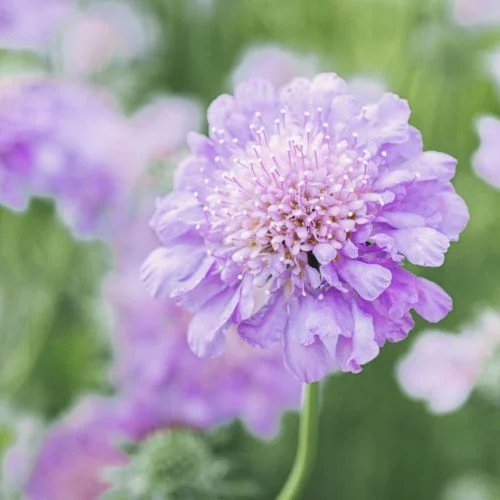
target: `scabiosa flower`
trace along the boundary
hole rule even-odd
[[[170,296],[193,314],[188,330],[189,345],[198,356],[218,356],[224,349],[226,331],[235,324],[241,337],[253,345],[266,349],[278,343],[283,348],[286,364],[297,377],[307,382],[318,380],[333,369],[359,373],[361,366],[376,357],[385,341],[400,341],[413,326],[411,308],[431,322],[440,321],[451,309],[451,300],[437,285],[402,268],[406,259],[417,266],[441,266],[450,241],[457,240],[468,219],[467,208],[450,183],[457,162],[446,153],[424,152],[419,132],[407,124],[410,112],[407,102],[392,94],[384,94],[377,103],[362,106],[344,81],[335,74],[320,74],[312,80],[298,79],[278,91],[266,80],[249,81],[237,87],[234,96],[222,95],[208,109],[209,138],[194,133],[187,139],[193,154],[177,167],[174,192],[160,200],[151,223],[163,245],[152,253],[143,266],[143,278],[153,296]]]
[[[108,100],[105,96],[90,88],[48,80],[42,80],[22,84],[5,86],[0,94],[0,202],[16,210],[25,209],[31,196],[44,196],[54,198],[60,214],[78,236],[92,236],[105,229],[110,218],[132,185],[142,165],[143,153],[133,140],[134,130]]]
[[[500,120],[492,116],[482,116],[476,122],[475,127],[480,139],[480,145],[478,149],[472,157],[472,165],[474,170],[479,177],[491,185],[496,188],[500,188],[500,173],[499,146],[498,142],[500,135]]]
[[[452,412],[462,407],[478,384],[485,371],[488,363],[500,345],[500,316],[494,312],[488,311],[481,316],[476,324],[468,326],[458,335],[439,331],[427,331],[418,336],[411,349],[399,363],[397,369],[397,379],[403,391],[413,398],[424,400],[432,412],[439,414]]]
[[[13,1],[3,1],[0,7],[0,47],[11,49],[29,49],[39,51],[45,51],[49,43],[56,33],[58,29],[70,15],[72,11],[72,2],[68,0],[15,0]]]
[[[126,455],[119,446],[126,441],[137,441],[142,439],[158,426],[158,421],[152,416],[147,407],[139,401],[133,401],[122,398],[105,398],[93,396],[85,399],[69,414],[50,429],[43,440],[39,449],[30,451],[35,455],[34,464],[27,480],[21,489],[25,500],[87,500],[96,498],[108,488],[103,476],[106,467],[122,465],[127,461]]]

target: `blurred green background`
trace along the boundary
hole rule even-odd
[[[478,143],[472,123],[480,113],[500,114],[500,99],[482,64],[482,52],[500,42],[500,32],[487,34],[457,27],[450,16],[448,2],[436,0],[221,0],[195,2],[186,0],[142,0],[143,5],[161,25],[160,43],[149,57],[135,63],[131,85],[125,85],[127,106],[132,110],[159,92],[176,92],[198,97],[205,105],[228,88],[228,76],[247,46],[260,42],[277,43],[298,51],[318,54],[326,70],[333,70],[345,77],[362,74],[384,78],[390,90],[408,99],[413,111],[411,122],[423,131],[426,148],[445,151],[460,159],[455,185],[470,207],[471,221],[460,242],[450,248],[444,267],[424,274],[441,284],[454,297],[455,309],[439,327],[455,331],[485,306],[500,307],[500,194],[473,175],[469,160]],[[101,279],[109,265],[109,254],[99,243],[75,242],[58,220],[50,203],[36,200],[26,215],[0,211],[0,391],[18,406],[52,419],[68,408],[79,395],[89,390],[109,391],[106,377],[109,354],[106,336],[106,311],[100,300]],[[314,474],[304,498],[354,500],[439,499],[448,482],[463,475],[477,474],[500,479],[500,408],[475,398],[457,413],[442,417],[429,416],[423,405],[409,401],[400,393],[394,378],[394,364],[425,325],[421,320],[407,342],[389,346],[359,375],[332,376],[324,385],[320,448]],[[228,451],[238,465],[241,474],[253,477],[262,486],[263,498],[273,499],[288,473],[295,451],[297,416],[286,415],[282,432],[273,443],[260,443],[236,425]]]

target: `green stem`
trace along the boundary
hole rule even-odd
[[[289,476],[285,484],[276,500],[300,500],[302,492],[307,483],[315,461],[318,436],[319,404],[320,387],[318,382],[309,384],[305,384],[303,388],[303,403],[300,424],[297,451],[294,464]]]

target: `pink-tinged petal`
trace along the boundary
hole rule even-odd
[[[173,286],[170,295],[171,298],[175,298],[183,295],[189,292],[198,286],[206,277],[214,266],[215,259],[209,255],[205,255],[199,264],[192,273],[185,278],[177,280]]]
[[[253,115],[254,111],[260,111],[262,114],[276,107],[276,92],[273,86],[269,81],[261,79],[252,79],[238,85],[235,89],[235,99],[239,106],[245,113]]]
[[[364,116],[370,125],[364,127],[359,139],[366,143],[373,140],[380,144],[397,144],[407,142],[409,135],[409,131],[408,120],[410,116],[410,109],[406,100],[400,98],[396,95],[391,93],[385,93],[376,104],[368,105],[364,107]]]
[[[204,215],[199,203],[191,194],[175,191],[167,196],[158,200],[156,206],[156,211],[150,223],[162,243],[167,244],[171,242],[187,232],[193,227],[204,222]]]
[[[424,278],[416,277],[416,285],[418,292],[418,301],[414,306],[415,311],[422,317],[428,321],[434,323],[441,321],[453,308],[453,303],[451,297],[438,285]]]
[[[288,318],[288,314],[286,305],[286,301],[282,293],[278,292],[271,295],[266,303],[253,315],[248,320],[241,322],[238,328],[238,332],[243,339],[254,346],[262,348],[268,348],[275,343],[282,340]]]
[[[313,254],[321,265],[325,265],[332,261],[337,255],[337,250],[335,246],[331,244],[327,243],[320,243],[315,246],[313,250]]]
[[[294,332],[294,337],[301,343],[306,345],[314,342],[317,337],[328,337],[340,335],[346,332],[350,325],[346,325],[345,302],[338,297],[338,291],[337,295],[329,294],[321,299],[312,295],[307,295],[291,301],[289,315],[289,330]]]
[[[361,261],[353,260],[348,260],[337,267],[341,277],[358,292],[363,299],[371,301],[376,299],[391,283],[392,275],[390,270],[377,264],[369,264]]]
[[[202,264],[206,256],[205,251],[203,247],[182,244],[175,247],[168,249],[162,247],[157,249],[152,252],[144,263],[141,270],[141,275],[146,287],[154,298],[171,294],[175,286],[192,275]]]
[[[417,180],[422,181],[439,179],[442,180],[449,180],[454,177],[457,163],[457,160],[453,157],[447,154],[433,151],[426,151],[412,158],[400,166],[401,169],[412,172],[417,175]]]
[[[403,169],[397,169],[395,170],[389,170],[384,174],[379,177],[376,182],[375,187],[378,190],[384,190],[392,188],[397,185],[413,181],[417,177],[415,173],[409,170]]]
[[[373,322],[371,317],[361,311],[354,301],[352,304],[352,311],[354,322],[354,333],[352,337],[339,337],[337,344],[336,353],[337,360],[342,371],[357,373],[361,371],[361,366],[366,363],[374,359],[378,354],[380,349],[375,339],[375,332]]]
[[[444,255],[449,247],[449,241],[447,237],[435,230],[430,228],[412,228],[410,229],[400,229],[392,233],[396,248],[407,257],[410,262],[416,265],[431,267],[437,267],[442,265],[444,261]]]
[[[402,228],[409,228],[414,227],[416,228],[425,226],[426,221],[424,217],[418,214],[410,212],[390,211],[385,211],[379,218],[379,222],[384,222],[397,229]]]
[[[210,127],[214,127],[218,129],[225,129],[227,119],[236,108],[236,101],[234,97],[227,94],[223,94],[216,98],[209,106],[207,112],[207,118]]]
[[[325,112],[329,111],[333,101],[338,96],[348,93],[348,86],[345,80],[333,73],[320,73],[312,80],[310,89],[311,101],[311,109],[315,110],[320,107]]]
[[[241,283],[241,292],[240,299],[236,313],[236,318],[237,322],[240,322],[250,318],[254,309],[255,302],[254,293],[254,279],[252,275],[246,274]]]
[[[344,285],[340,280],[334,263],[331,263],[320,267],[321,274],[322,276],[328,284],[338,290],[343,292],[347,291]]]
[[[225,332],[229,325],[231,317],[237,307],[241,292],[239,288],[227,288],[204,304],[203,306],[192,318],[188,328],[188,340],[191,350],[200,357],[215,357],[221,354],[225,343]]]
[[[179,163],[174,175],[174,185],[176,189],[193,195],[197,193],[202,200],[207,192],[207,187],[203,180],[206,178],[210,178],[216,169],[216,165],[205,158],[201,158],[197,156],[190,156]]]
[[[309,106],[309,94],[311,86],[310,80],[305,78],[295,78],[287,85],[286,85],[281,89],[279,98],[280,106],[287,109],[296,116],[303,116],[304,112],[308,110]]]
[[[293,374],[305,383],[311,383],[322,379],[332,369],[333,361],[326,347],[322,341],[317,338],[311,343],[307,345],[301,344],[297,339],[293,331],[293,326],[289,323],[286,329],[284,337],[284,360],[285,364],[292,374]]]

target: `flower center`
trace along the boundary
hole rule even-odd
[[[225,256],[231,255],[231,260],[245,270],[258,274],[263,271],[276,276],[286,271],[301,275],[307,265],[318,269],[319,263],[312,253],[320,244],[333,260],[342,250],[358,227],[368,223],[372,218],[375,206],[380,206],[379,196],[372,192],[372,176],[378,168],[380,157],[376,153],[357,146],[357,138],[354,133],[349,140],[336,141],[330,136],[328,123],[317,120],[315,124],[306,112],[303,125],[295,123],[282,111],[281,117],[268,125],[257,112],[250,127],[252,138],[244,147],[233,141],[230,156],[216,159],[220,167],[220,175],[206,200],[205,208],[212,232],[217,241],[216,251]]]

